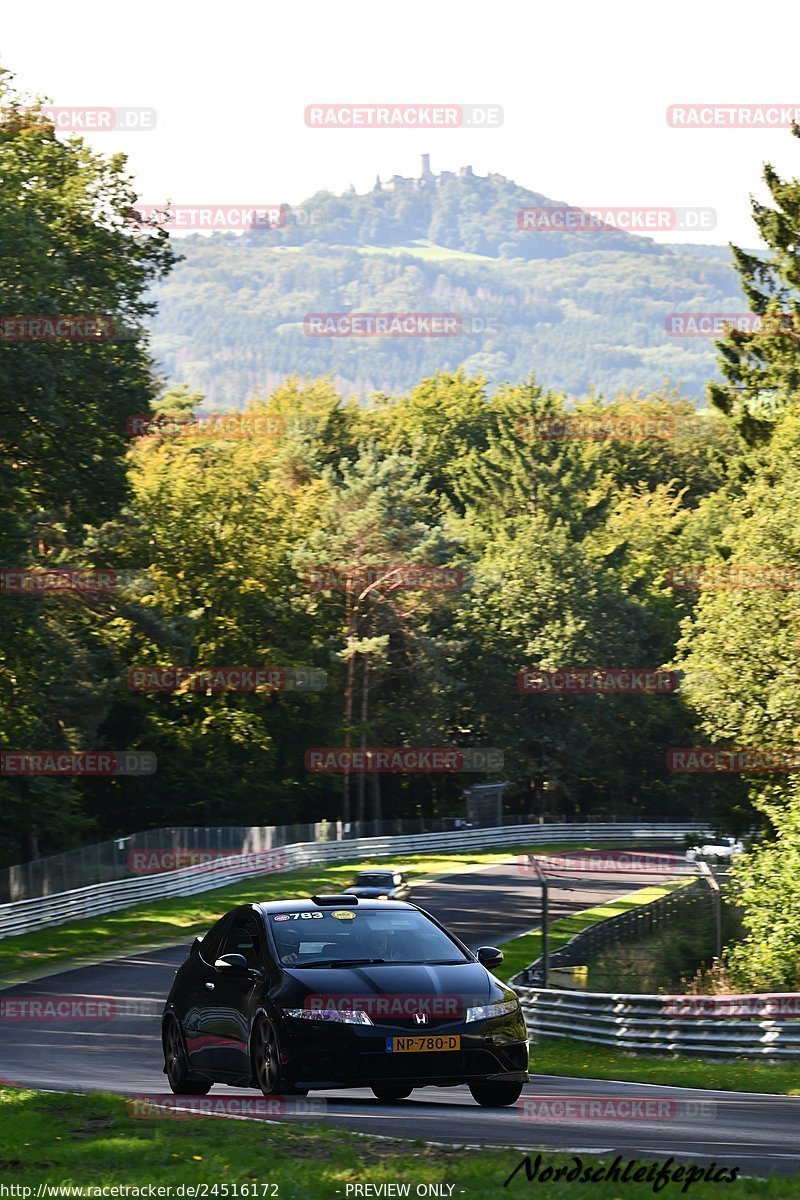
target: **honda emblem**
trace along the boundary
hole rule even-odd
[[[426,1025],[428,1022],[428,1017],[426,1013],[422,1012],[414,1013],[415,1024],[420,1025]]]

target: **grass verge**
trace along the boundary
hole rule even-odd
[[[792,1063],[755,1061],[751,1058],[719,1059],[708,1060],[698,1056],[648,1056],[565,1038],[543,1038],[531,1044],[531,1071],[536,1074],[633,1082],[729,1091],[758,1092],[800,1096],[797,1066]],[[551,949],[556,949],[589,925],[625,910],[651,901],[685,883],[680,881],[637,891],[611,902],[556,921],[549,926]],[[537,930],[503,945],[506,960],[494,974],[506,980],[536,959],[541,952],[541,935]]]
[[[551,922],[548,927],[550,952],[562,947],[576,934],[596,923],[607,918],[651,902],[687,884],[691,880],[678,880],[640,889],[603,904]],[[500,945],[505,957],[502,966],[492,973],[505,981],[534,962],[541,954],[541,933],[537,929]]]
[[[543,1038],[531,1045],[531,1070],[536,1074],[623,1081],[728,1091],[759,1092],[800,1096],[800,1082],[797,1065],[791,1062],[764,1062],[743,1058],[707,1061],[698,1056],[680,1057],[641,1055],[565,1038]]]
[[[102,961],[136,950],[148,949],[188,941],[206,931],[225,911],[239,904],[310,895],[319,892],[337,892],[351,884],[356,871],[386,866],[387,859],[368,859],[308,867],[285,873],[243,878],[240,882],[192,896],[157,901],[82,920],[0,940],[0,987],[27,980],[50,970],[93,961]],[[396,864],[405,868],[412,883],[506,862],[529,850],[554,852],[567,849],[595,849],[562,844],[532,847],[490,847],[475,852],[406,856]]]
[[[350,1184],[408,1183],[413,1197],[419,1185],[440,1185],[440,1195],[485,1200],[503,1194],[503,1185],[527,1152],[512,1148],[471,1150],[348,1135],[319,1123],[236,1121],[209,1117],[133,1119],[124,1098],[100,1094],[79,1096],[0,1089],[0,1170],[4,1184],[17,1186],[10,1194],[28,1200],[40,1185],[81,1187],[83,1196],[100,1196],[99,1188],[120,1185],[143,1188],[153,1184],[172,1189],[163,1196],[277,1197],[281,1200],[343,1200],[355,1194]],[[774,1179],[728,1183],[722,1191],[731,1200],[748,1200],[753,1196],[792,1200],[797,1194],[796,1180]],[[599,1200],[597,1182],[547,1181],[549,1200]],[[604,1197],[624,1195],[625,1200],[642,1200],[653,1195],[653,1183],[639,1182],[598,1189]],[[696,1182],[689,1193],[693,1200],[719,1200],[720,1184]],[[540,1168],[576,1165],[570,1154],[543,1152]],[[508,1186],[509,1194],[533,1194],[522,1169]],[[580,1154],[583,1169],[597,1169],[613,1159]],[[663,1200],[683,1195],[681,1179],[658,1191]],[[530,1124],[520,1135],[520,1144],[534,1143],[535,1135]],[[734,1152],[722,1166],[726,1172],[737,1164]],[[623,1170],[630,1158],[622,1155]],[[366,1194],[381,1195],[371,1187]]]

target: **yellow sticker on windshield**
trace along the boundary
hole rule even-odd
[[[331,916],[340,920],[346,920],[355,919],[356,913],[350,910],[337,910],[332,911]]]

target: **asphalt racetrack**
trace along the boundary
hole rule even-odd
[[[310,1100],[325,1100],[325,1111],[286,1117],[291,1120],[322,1120],[349,1130],[462,1146],[505,1145],[523,1150],[569,1150],[654,1159],[672,1155],[681,1160],[738,1167],[745,1174],[800,1171],[800,1098],[537,1076],[534,1046],[531,1063],[532,1078],[515,1108],[493,1110],[477,1107],[465,1087],[416,1089],[407,1101],[380,1104],[367,1089],[311,1093]],[[3,1020],[0,1044],[0,1080],[47,1089],[114,1092],[133,1097],[167,1093],[160,1042],[160,1014],[174,971],[186,955],[187,946],[181,945],[66,971],[0,992],[0,999],[71,996],[113,1001],[114,1016],[70,1021]],[[448,925],[472,948],[501,942],[539,925],[540,893],[530,874],[512,863],[456,875],[413,889],[412,900]],[[566,885],[550,884],[551,921],[665,878],[664,873],[614,873],[604,870],[580,875],[563,872]],[[215,1085],[209,1096],[231,1099],[235,1094],[252,1101],[261,1094]]]

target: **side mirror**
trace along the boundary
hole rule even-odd
[[[246,958],[242,955],[237,953],[230,953],[222,956],[215,961],[215,969],[219,971],[225,971],[233,975],[245,975],[248,971],[248,966]]]
[[[489,970],[498,966],[503,962],[504,958],[503,952],[497,948],[493,947],[482,947],[477,950],[477,957],[479,962]]]

